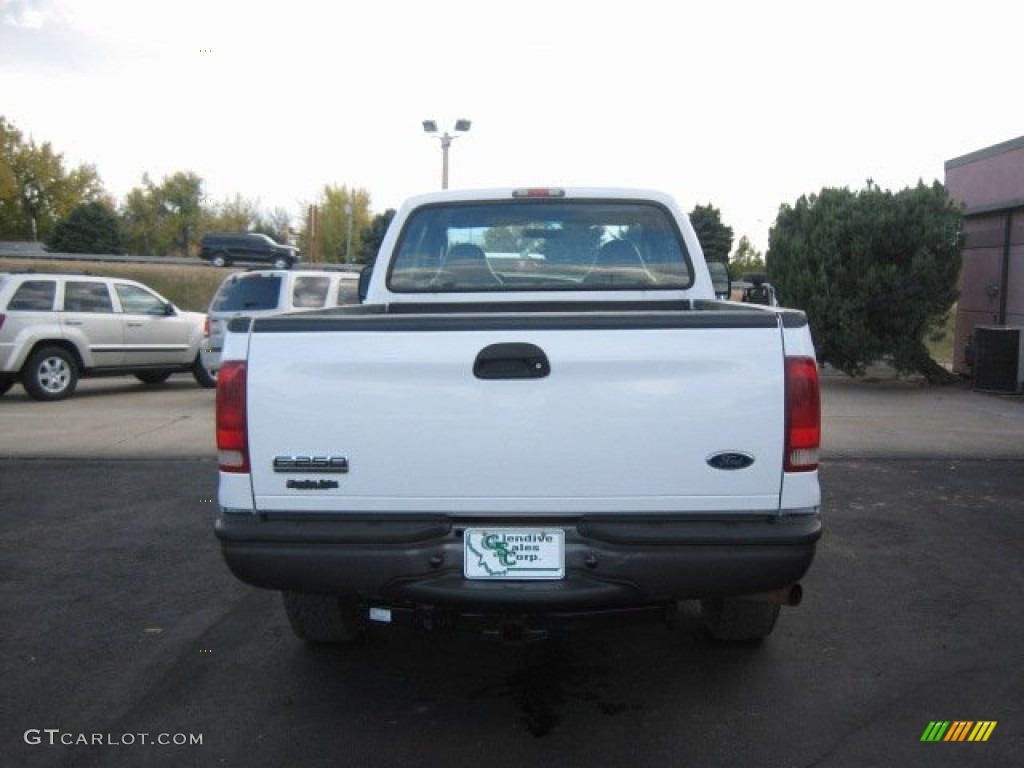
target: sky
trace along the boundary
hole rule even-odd
[[[517,0],[493,4],[479,0],[320,2],[312,0],[0,0],[0,114],[38,142],[50,141],[68,165],[93,164],[109,192],[119,201],[148,174],[153,180],[187,169],[203,178],[208,199],[243,197],[299,215],[327,184],[367,189],[374,213],[397,207],[408,196],[441,188],[441,142],[423,132],[422,120],[433,119],[443,131],[465,117],[473,126],[450,146],[449,187],[588,186],[645,187],[670,192],[688,212],[697,204],[717,207],[724,223],[764,252],[779,207],[828,187],[862,188],[867,180],[891,190],[944,178],[944,161],[1024,135],[1024,100],[1020,95],[1020,37],[1024,11],[1002,0],[833,2],[716,0],[697,4],[667,0]]]

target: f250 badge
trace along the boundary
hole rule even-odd
[[[349,463],[347,457],[337,456],[306,456],[295,455],[291,456],[276,456],[273,461],[273,469],[275,473],[335,473],[344,474],[349,472]]]

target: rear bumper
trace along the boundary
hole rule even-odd
[[[811,514],[766,518],[679,520],[593,516],[558,524],[565,530],[565,579],[557,581],[476,581],[463,578],[463,531],[469,524],[442,516],[391,518],[331,519],[309,516],[301,520],[270,515],[221,514],[215,527],[225,560],[236,577],[259,588],[334,594],[354,599],[405,605],[430,604],[467,610],[536,613],[650,605],[683,599],[758,593],[787,587],[801,579],[810,566],[821,531],[820,515],[815,511]],[[487,526],[523,527],[528,522],[487,520]]]
[[[221,361],[222,346],[208,346],[208,340],[204,340],[204,344],[200,351],[201,362],[206,369],[211,371],[215,371],[219,370]]]

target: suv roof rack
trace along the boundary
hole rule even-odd
[[[245,273],[258,272],[291,272],[293,273],[307,271],[326,272],[332,272],[357,275],[365,265],[352,263],[348,264],[340,264],[336,263],[326,264],[304,263],[295,263],[291,268],[281,269],[276,268],[271,265],[250,267],[244,270]]]

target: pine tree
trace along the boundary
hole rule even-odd
[[[99,202],[88,202],[76,206],[68,217],[58,222],[52,235],[47,244],[51,251],[70,253],[114,254],[121,251],[121,234],[118,218],[109,207]]]
[[[820,359],[851,375],[863,375],[867,365],[886,359],[901,373],[920,372],[931,382],[950,381],[951,375],[929,357],[923,338],[932,326],[949,311],[957,296],[956,285],[960,269],[960,212],[941,183],[919,185],[895,193],[870,186],[860,192],[826,187],[817,195],[801,197],[793,206],[783,205],[770,236],[768,259],[769,277],[785,305],[802,309],[807,313]]]

